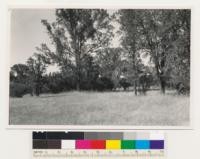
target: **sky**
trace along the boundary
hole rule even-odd
[[[11,28],[10,41],[11,49],[10,47],[11,53],[11,57],[10,66],[17,63],[25,63],[28,58],[33,55],[35,51],[35,47],[39,46],[40,44],[46,42],[44,43],[50,44],[50,40],[46,31],[45,27],[41,24],[41,19],[46,19],[50,22],[56,21],[55,20],[55,16],[54,11],[56,10],[50,9],[13,9],[11,13]]]

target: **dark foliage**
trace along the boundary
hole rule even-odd
[[[119,82],[119,83],[123,88],[125,90],[132,85],[126,80],[128,79],[122,78]]]
[[[106,77],[100,77],[102,78],[98,78],[94,85],[94,89],[98,91],[108,91],[109,89],[109,91],[113,89],[114,88],[114,84],[111,79],[110,79]]]
[[[25,94],[30,93],[31,90],[30,87],[29,88],[26,84],[18,83],[11,82],[10,85],[10,96],[13,97],[23,97]]]
[[[73,77],[74,76],[65,76],[61,73],[50,73],[49,75],[45,76],[46,81],[44,86],[43,87],[43,91],[47,93],[61,93],[59,92],[74,90],[76,85],[75,81]]]

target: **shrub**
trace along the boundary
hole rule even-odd
[[[93,84],[89,81],[81,81],[81,82],[80,86],[81,90],[92,90],[93,86]]]
[[[62,92],[63,88],[61,88],[59,84],[55,83],[51,83],[50,85],[49,83],[49,88],[51,93],[56,93],[54,94]]]
[[[21,83],[17,83],[11,82],[10,85],[10,96],[13,97],[22,97],[26,94],[30,92],[30,88],[26,85]]]
[[[122,78],[119,82],[119,83],[123,88],[125,90],[132,85],[128,82],[127,81],[125,78]]]
[[[113,84],[112,80],[106,77],[100,77],[102,78],[98,78],[94,86],[95,89],[99,91],[112,90],[114,88],[114,84]]]
[[[45,85],[46,89],[47,90],[52,93],[59,93],[63,91],[68,91],[75,88],[75,79],[74,81],[73,77],[69,76],[71,77],[65,77],[58,73],[53,73],[55,74],[49,74],[51,75],[47,76],[47,81]]]

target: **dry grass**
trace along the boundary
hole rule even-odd
[[[185,96],[178,96],[169,91],[166,95],[162,95],[157,91],[153,91],[144,96],[135,96],[133,92],[106,92],[102,93],[96,92],[71,92],[56,94],[57,95],[49,94],[43,95],[40,97],[34,97],[26,96],[22,98],[10,98],[10,124],[13,125],[61,125],[122,125],[155,126],[189,126],[189,97]]]

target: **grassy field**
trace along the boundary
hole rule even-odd
[[[52,125],[101,125],[110,125],[155,126],[189,126],[189,96],[180,96],[176,95],[172,92],[168,92],[166,95],[162,95],[157,91],[151,91],[145,96],[135,96],[133,92],[106,92],[102,93],[98,92],[69,92],[57,94],[46,94],[39,97],[31,97],[28,95],[21,98],[10,98],[9,121],[11,125]]]

